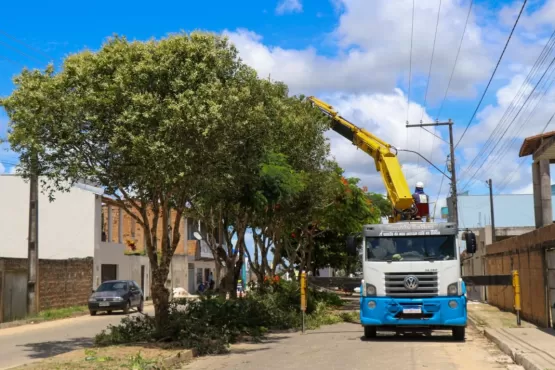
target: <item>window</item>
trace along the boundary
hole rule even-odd
[[[440,235],[436,236],[387,237],[366,237],[366,261],[411,261],[434,260],[451,260],[456,259],[455,242],[455,237],[452,235]]]
[[[98,292],[113,291],[127,291],[129,288],[127,282],[105,282],[100,285],[96,291]]]

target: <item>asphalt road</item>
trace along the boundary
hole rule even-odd
[[[277,334],[270,336],[268,340],[258,344],[243,344],[232,347],[232,354],[199,358],[182,368],[189,370],[260,370],[281,370],[292,369],[315,370],[372,369],[405,370],[422,369],[431,370],[460,369],[471,370],[510,369],[514,370],[523,368],[513,364],[512,360],[475,330],[467,327],[467,338],[465,342],[454,342],[450,332],[437,332],[429,337],[378,336],[375,340],[363,340],[361,326],[357,324],[349,324],[345,323],[321,328],[315,331],[310,331],[303,335],[297,333]]]
[[[100,313],[96,316],[85,316],[22,326],[0,330],[0,369],[6,369],[49,357],[77,349],[86,347],[92,344],[94,336],[111,324],[118,324],[125,315],[117,313],[110,315]],[[153,306],[145,306],[145,313],[153,314]],[[132,316],[138,313],[131,313]]]

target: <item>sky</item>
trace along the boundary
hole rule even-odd
[[[145,40],[181,31],[205,30],[227,35],[239,50],[242,59],[257,70],[261,76],[288,83],[292,94],[314,95],[332,104],[341,115],[376,135],[397,148],[415,150],[444,171],[449,150],[447,128],[405,128],[406,123],[415,124],[452,119],[456,149],[456,165],[459,191],[467,191],[471,194],[485,194],[488,190],[485,181],[492,178],[495,193],[531,193],[530,158],[519,159],[518,151],[524,137],[555,129],[555,123],[546,125],[555,110],[555,93],[550,82],[555,78],[548,66],[555,55],[553,48],[548,48],[543,60],[539,58],[554,29],[555,17],[555,0],[529,0],[482,102],[478,104],[504,47],[523,1],[474,0],[469,14],[470,0],[415,0],[413,23],[413,0],[258,0],[197,2],[183,1],[96,1],[94,6],[61,0],[48,6],[35,0],[24,2],[8,2],[3,5],[4,14],[25,14],[25,17],[4,17],[0,29],[0,96],[8,96],[13,89],[12,78],[24,68],[44,68],[50,60],[59,67],[65,56],[87,49],[98,50],[109,35],[120,34],[132,39]],[[384,193],[384,187],[372,159],[334,132],[327,132],[333,156],[346,171],[346,175],[357,177],[372,191]],[[437,204],[436,215],[445,204],[450,181],[417,155],[398,152],[411,191],[417,181],[423,181],[427,192]],[[0,172],[10,173],[19,159],[4,143],[0,151]],[[6,138],[9,118],[0,110],[0,138]],[[545,71],[544,77],[534,91],[533,86]],[[542,62],[537,68],[533,67],[538,59]],[[467,133],[460,139],[468,124]]]

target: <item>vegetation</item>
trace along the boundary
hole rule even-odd
[[[198,300],[182,299],[172,304],[167,325],[160,331],[156,331],[153,319],[147,316],[125,318],[120,325],[111,327],[97,336],[95,340],[97,345],[110,345],[134,342],[153,342],[170,341],[181,347],[195,349],[198,355],[223,353],[227,351],[229,345],[247,337],[253,340],[258,340],[269,330],[297,329],[301,327],[302,318],[300,310],[300,292],[297,284],[293,282],[281,281],[269,285],[263,294],[255,292],[247,297],[235,300],[227,300],[217,296],[205,296]],[[306,324],[308,328],[315,328],[321,325],[337,323],[349,318],[344,315],[332,313],[332,309],[341,306],[342,302],[336,294],[309,290]]]
[[[67,57],[59,72],[50,65],[43,71],[24,69],[14,80],[16,88],[10,96],[0,100],[10,119],[9,141],[12,149],[20,155],[19,173],[26,177],[35,171],[40,176],[43,190],[53,200],[57,191],[68,191],[77,180],[98,184],[134,219],[144,232],[151,273],[151,292],[155,309],[155,319],[142,318],[112,330],[112,334],[100,336],[99,342],[171,337],[189,347],[204,348],[214,341],[222,348],[243,333],[256,334],[264,327],[298,327],[298,298],[293,305],[293,292],[298,292],[296,285],[274,288],[266,286],[246,300],[228,302],[213,298],[189,304],[186,313],[171,307],[166,282],[172,257],[181,237],[179,225],[185,215],[202,220],[218,268],[216,274],[222,293],[235,298],[237,283],[245,255],[260,281],[276,275],[278,269],[316,271],[325,265],[350,271],[356,269],[356,260],[346,255],[343,242],[348,234],[360,231],[363,224],[378,222],[390,209],[383,198],[358,187],[358,179],[344,177],[342,168],[329,159],[329,147],[324,136],[330,122],[303,96],[290,96],[286,84],[259,78],[254,70],[240,60],[236,48],[224,37],[201,32],[175,34],[160,40],[130,42],[124,37],[111,37],[98,52],[84,51]],[[330,303],[314,292],[308,322],[317,325],[322,320]],[[254,231],[255,249],[247,251],[245,239],[248,230]],[[225,329],[206,328],[204,322],[222,324]],[[208,319],[199,316],[204,309],[211,313]],[[225,276],[219,277],[220,267],[225,267]],[[252,325],[240,320],[251,319]]]

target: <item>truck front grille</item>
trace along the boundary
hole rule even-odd
[[[427,297],[438,296],[438,279],[437,272],[419,272],[415,273],[405,272],[396,272],[392,273],[385,273],[385,291],[387,296],[396,297]],[[408,276],[415,276],[418,280],[418,287],[412,291],[405,286],[405,278]]]

